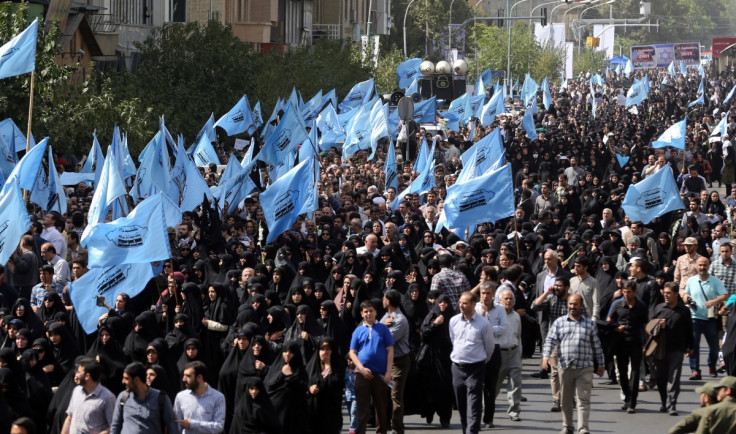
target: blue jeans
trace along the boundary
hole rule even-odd
[[[718,353],[719,349],[717,323],[717,319],[708,319],[704,320],[698,319],[692,319],[693,341],[693,352],[689,358],[689,363],[691,371],[700,373],[700,353],[699,348],[701,335],[704,335],[709,348],[707,362],[709,368],[715,368],[718,358]]]

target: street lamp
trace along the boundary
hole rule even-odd
[[[538,9],[544,6],[555,3],[559,3],[559,0],[554,0],[552,1],[540,4],[536,6],[532,9],[530,13],[530,17],[533,16],[534,16],[534,12]],[[531,25],[532,20],[533,19],[529,18],[529,21],[530,33],[533,33],[533,29]],[[551,12],[549,15],[550,21],[552,17],[552,16]]]
[[[411,0],[407,6],[405,13],[405,15],[403,21],[403,37],[404,53],[405,57],[408,57],[407,49],[406,32],[406,20],[408,13],[408,11],[410,7],[416,0]]]
[[[595,8],[605,5],[610,4],[615,2],[615,0],[610,0],[605,3],[599,4],[583,9],[579,15],[578,21],[581,21],[581,25],[576,28],[579,35],[578,40],[578,54],[581,48],[582,30],[585,25],[586,24],[582,22],[584,13],[589,10]]]
[[[448,56],[450,56],[452,43],[451,40],[451,35],[452,15],[452,7],[454,3],[454,0],[452,0],[450,4],[449,11],[448,32]]]

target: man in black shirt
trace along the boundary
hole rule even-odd
[[[615,355],[620,377],[620,386],[624,396],[624,402],[622,409],[633,415],[635,411],[639,389],[638,387],[642,355],[642,338],[644,327],[647,323],[648,313],[647,305],[637,298],[637,287],[634,280],[626,280],[623,285],[622,291],[623,297],[613,303],[608,319],[611,323],[612,329],[619,339]],[[631,377],[627,378],[629,362],[631,363]]]
[[[693,349],[691,310],[681,302],[677,283],[669,282],[664,285],[663,294],[665,302],[657,305],[651,318],[659,318],[664,326],[665,336],[665,346],[666,356],[660,360],[655,360],[656,367],[657,385],[661,401],[660,412],[667,412],[674,417],[678,415],[676,407],[677,400],[680,390],[680,380],[683,356],[690,355]]]

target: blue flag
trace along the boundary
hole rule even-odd
[[[482,76],[480,77],[479,77],[475,84],[475,88],[474,93],[475,96],[483,96],[484,99],[485,97],[485,93],[486,87]]]
[[[539,86],[533,79],[529,74],[526,74],[525,80],[523,84],[522,91],[522,99],[525,107],[529,105],[529,103],[536,99],[536,94],[539,88]]]
[[[680,72],[683,76],[687,76],[687,70],[685,65],[683,61],[682,60],[679,62],[679,66]]]
[[[627,93],[625,106],[628,107],[632,105],[638,105],[644,100],[648,98],[648,79],[645,83],[644,79],[638,80],[635,79],[634,82],[630,88]]]
[[[633,221],[639,220],[646,224],[668,212],[685,208],[679,194],[677,186],[670,170],[660,170],[654,174],[648,176],[643,180],[636,184],[629,186],[624,200],[622,206],[627,216]]]
[[[31,191],[36,181],[39,170],[46,151],[46,146],[48,142],[48,138],[44,138],[38,145],[34,147],[27,153],[23,157],[15,166],[11,172],[6,178],[6,185],[13,179],[17,179],[17,185],[21,188]]]
[[[261,103],[259,99],[256,104],[251,111],[252,121],[256,130],[257,129],[259,128],[263,125],[263,121],[261,109]]]
[[[347,112],[372,100],[375,94],[375,88],[374,79],[370,77],[370,79],[356,84],[353,87],[339,106],[340,112]]]
[[[505,149],[503,145],[500,133],[500,128],[495,128],[492,132],[484,137],[461,155],[461,159],[463,163],[463,168],[456,181],[458,183],[466,181],[482,175],[496,167],[503,165],[504,155]]]
[[[668,128],[657,140],[652,143],[652,148],[661,148],[666,146],[670,146],[682,150],[686,149],[685,148],[686,126],[687,118],[686,116],[684,119]]]
[[[229,136],[231,136],[245,132],[252,133],[255,129],[247,95],[244,95],[229,112],[224,115],[216,122],[214,126],[223,128]]]
[[[376,100],[370,114],[370,122],[371,126],[370,135],[370,143],[371,153],[368,159],[371,160],[374,158],[376,149],[377,149],[378,140],[382,138],[389,137],[388,124],[388,104],[382,104],[380,100]]]
[[[703,67],[702,64],[699,64],[698,67],[698,72],[700,76],[704,78],[705,76],[705,72]]]
[[[322,90],[319,90],[310,100],[303,105],[300,109],[304,122],[306,123],[310,122],[313,118],[317,116],[321,108],[322,96]]]
[[[628,59],[624,68],[624,76],[625,74],[626,78],[629,78],[630,74],[634,72],[635,69],[632,61],[630,60],[632,59]]]
[[[88,335],[97,331],[98,319],[104,314],[108,313],[108,308],[97,306],[97,296],[104,296],[107,303],[113,302],[119,294],[125,293],[132,298],[140,293],[154,276],[154,272],[150,263],[141,263],[139,264],[127,264],[91,269],[76,281],[69,283],[69,294],[82,327]]]
[[[30,222],[26,208],[18,183],[18,179],[9,179],[3,186],[2,192],[0,192],[0,264],[6,264],[8,260],[18,247],[20,241],[23,234],[27,231],[30,226]]]
[[[9,176],[16,164],[14,155],[15,154],[8,146],[2,134],[0,134],[0,175],[4,179]]]
[[[136,206],[127,217],[120,218],[110,223],[100,223],[86,228],[82,238],[88,250],[90,268],[112,266],[118,264],[145,263],[171,258],[165,215],[163,210],[165,205],[163,194],[159,193],[147,198]]]
[[[698,98],[694,101],[688,104],[688,108],[698,104],[704,105],[704,95],[705,91],[704,86],[704,81],[702,78],[697,92],[697,94]]]
[[[418,123],[436,123],[436,97],[433,97],[428,100],[422,101],[414,105],[413,119]]]
[[[398,87],[402,89],[406,89],[415,79],[420,76],[420,65],[423,60],[419,58],[413,58],[405,61],[398,65],[397,69],[397,73]]]
[[[602,76],[600,74],[596,73],[596,74],[592,76],[590,80],[593,85],[595,85],[603,87],[604,85],[604,80]]]
[[[672,60],[667,69],[669,75],[673,77],[676,77],[677,73],[674,63],[674,60]]]
[[[94,174],[94,184],[97,185],[102,172],[102,168],[104,164],[104,156],[99,142],[96,136],[96,130],[93,133],[93,144],[90,150],[87,158],[81,170],[81,172]]]
[[[723,103],[724,105],[728,103],[733,96],[736,91],[736,84],[727,95]]]
[[[257,160],[253,160],[254,145],[251,144],[237,171],[231,176],[222,180],[218,186],[208,189],[201,176],[197,176],[203,183],[202,189],[207,189],[209,198],[214,197],[217,202],[220,209],[224,209],[226,201],[230,210],[233,209],[251,193],[257,187],[250,177],[251,171]],[[198,193],[200,199],[202,192]],[[184,211],[184,206],[182,203],[182,208]]]
[[[66,214],[68,201],[65,189],[59,178],[55,165],[51,145],[48,148],[48,162],[49,160],[48,174],[47,178],[49,191],[47,201],[44,208],[47,212],[52,211],[57,211],[61,214]]]
[[[216,133],[214,127],[215,123],[214,119],[214,115],[212,112],[210,116],[199,132],[195,139],[194,144],[198,143],[203,136],[206,136],[210,142],[216,142]]]
[[[616,154],[616,158],[618,162],[620,168],[623,168],[628,162],[630,158],[629,156],[623,156],[617,153]]]
[[[405,94],[409,96],[415,93],[419,93],[419,78],[415,78],[406,89]]]
[[[323,110],[329,104],[333,105],[333,109],[337,107],[338,107],[337,100],[336,92],[334,88],[325,94],[323,96],[321,104],[321,110]]]
[[[301,143],[308,138],[303,120],[298,109],[293,106],[289,106],[286,111],[283,117],[270,136],[266,141],[257,158],[269,164],[276,165],[284,161],[286,156],[292,154]]]
[[[276,103],[273,110],[271,115],[264,125],[261,135],[263,140],[267,140],[277,125],[279,120],[279,114],[281,110],[285,110],[285,103],[279,98]]]
[[[356,116],[352,118],[345,130],[346,134],[346,138],[342,148],[343,159],[347,160],[349,156],[370,147],[371,129],[371,106],[364,105],[359,108],[356,108],[357,112]],[[380,103],[380,99],[373,102]]]
[[[464,93],[464,94],[457,98],[451,102],[447,112],[456,116],[460,122],[465,123],[473,116],[470,103],[470,96],[468,93]]]
[[[12,154],[14,161],[18,162],[17,155],[18,152],[25,151],[26,147],[26,138],[22,131],[17,126],[11,118],[8,118],[0,121],[0,131],[8,147]],[[36,144],[33,136],[31,133],[30,148],[33,148]]]
[[[137,171],[134,185],[130,192],[131,197],[135,200],[141,199],[158,192],[163,192],[167,191],[170,183],[170,171],[168,153],[167,148],[164,144],[164,133],[160,130],[146,148],[145,156]]]
[[[434,155],[430,155],[427,140],[426,142],[426,137],[422,137],[419,147],[417,158],[413,166],[412,171],[415,172],[423,172],[430,159]]]
[[[567,90],[567,78],[563,78],[561,82],[560,90]]]
[[[127,141],[127,131],[121,139],[119,133],[119,129],[117,125],[115,125],[114,130],[112,147],[113,149],[113,155],[120,167],[124,180],[136,174],[137,170],[134,161],[129,152]]]
[[[207,135],[203,135],[200,140],[195,149],[193,156],[195,161],[197,165],[202,166],[208,166],[211,162],[219,165],[221,164],[218,156],[209,139]]]
[[[721,136],[727,133],[728,121],[728,117],[726,114],[716,126],[713,130],[710,135],[712,136],[716,136],[720,135]]]
[[[543,100],[543,104],[545,107],[545,109],[549,109],[549,108],[552,104],[551,90],[550,90],[548,78],[546,75],[542,83]]]
[[[112,204],[119,199],[122,201],[126,193],[123,176],[120,172],[121,167],[119,163],[115,161],[113,154],[114,151],[111,145],[107,152],[107,157],[104,162],[100,180],[95,189],[88,213],[88,226],[94,225],[105,220],[109,209]]]
[[[227,164],[225,168],[220,177],[220,182],[221,182],[234,176],[241,167],[240,163],[237,159],[234,154],[231,154]]]
[[[175,158],[175,162],[170,174],[170,182],[168,190],[166,190],[167,196],[178,205],[180,201],[180,197],[184,186],[186,182],[185,167],[185,163],[189,159],[184,147],[184,140],[182,135],[178,135],[177,148]]]
[[[181,200],[179,204],[180,211],[192,211],[203,202],[205,195],[208,201],[213,201],[213,196],[206,182],[199,172],[197,167],[194,162],[189,159],[188,156],[184,156],[184,182],[181,188]]]
[[[269,231],[267,243],[271,242],[282,233],[290,228],[296,220],[298,215],[306,211],[303,205],[308,203],[314,187],[313,161],[305,160],[283,175],[266,189],[260,196],[260,200],[265,216]]]
[[[527,135],[531,141],[535,140],[539,137],[536,132],[536,128],[534,122],[533,114],[531,108],[525,111],[523,118],[522,125]]]
[[[35,59],[37,35],[38,23],[37,17],[28,28],[0,47],[0,79],[19,75],[35,70]]]
[[[397,209],[400,202],[403,201],[405,196],[409,194],[417,193],[421,195],[429,191],[436,186],[435,171],[435,163],[433,157],[426,170],[420,172],[418,176],[412,181],[410,185],[403,190],[389,206],[392,209]]]
[[[322,111],[317,118],[317,122],[316,126],[321,134],[319,141],[319,146],[320,150],[325,151],[329,150],[330,148],[338,146],[338,142],[344,141],[346,137],[345,133],[340,124],[338,116],[334,108],[331,104],[328,104]]]
[[[458,183],[448,188],[444,203],[445,225],[449,228],[463,228],[476,225],[485,222],[494,222],[513,215],[515,209],[511,168],[508,164],[496,170],[463,183]]]
[[[496,116],[504,113],[505,109],[504,105],[502,92],[495,92],[491,98],[486,104],[479,108],[479,112],[476,112],[476,117],[480,119],[480,124],[484,127],[491,125],[494,121]]]
[[[390,142],[386,158],[384,165],[385,183],[386,189],[393,187],[398,194],[398,174],[396,161],[395,148],[393,142]]]

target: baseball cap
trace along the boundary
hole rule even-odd
[[[732,376],[725,376],[715,387],[714,385],[714,389],[717,389],[726,387],[736,389],[736,377]]]
[[[718,383],[712,382],[706,382],[706,383],[702,385],[702,386],[695,389],[696,394],[705,394],[715,398],[716,394],[716,389],[718,385]]]
[[[683,245],[698,245],[698,244],[697,240],[693,237],[688,237],[684,240]]]

